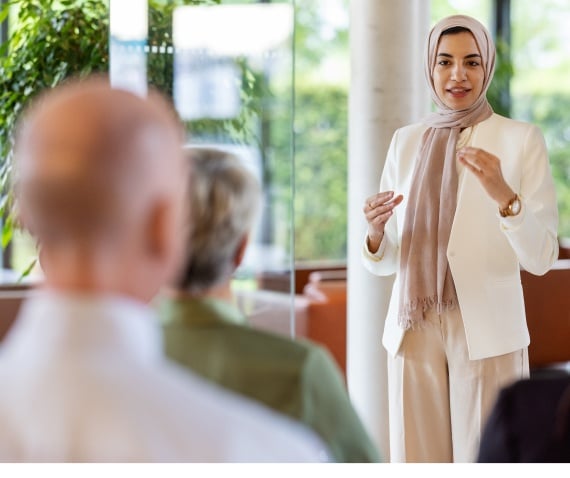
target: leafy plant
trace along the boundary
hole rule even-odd
[[[13,226],[8,210],[10,200],[9,185],[13,128],[24,106],[42,90],[53,87],[72,76],[84,76],[92,72],[105,71],[108,65],[107,49],[100,46],[106,45],[108,33],[108,21],[107,6],[105,0],[64,0],[60,1],[42,0],[9,1],[1,8],[0,18],[7,18],[11,8],[15,14],[9,19],[13,23],[12,34],[0,47],[0,183],[2,190],[2,199],[0,203],[0,211],[5,218],[2,235],[2,248],[6,247],[13,237]]]
[[[83,77],[96,72],[107,72],[109,67],[108,45],[109,37],[109,0],[10,0],[0,6],[0,22],[9,19],[11,35],[0,47],[0,215],[3,219],[2,238],[2,249],[6,248],[12,239],[15,229],[10,213],[10,177],[14,127],[22,110],[40,92],[48,88],[52,88],[71,77]],[[149,43],[151,47],[148,59],[149,83],[167,94],[171,94],[172,74],[172,55],[163,54],[164,49],[172,46],[171,20],[173,11],[177,6],[191,4],[218,4],[221,0],[149,0]]]
[[[501,40],[496,42],[496,66],[494,76],[487,93],[488,100],[496,113],[507,117],[511,116],[510,84],[514,73],[513,65],[510,56],[510,46],[505,42]]]
[[[567,120],[567,112],[570,107],[570,93],[555,93],[545,92],[537,94],[520,97],[520,114],[529,121],[539,126],[544,133],[549,152],[550,163],[556,187],[559,216],[559,226],[558,233],[560,237],[566,238],[570,237],[570,163],[568,159],[570,155],[570,127]]]
[[[295,151],[294,198],[287,186],[289,164],[285,162],[276,163],[275,186],[288,193],[283,195],[282,203],[288,204],[293,200],[295,240],[295,261],[332,260],[342,260],[346,258],[347,235],[347,166],[348,95],[346,89],[340,86],[323,84],[319,85],[299,82],[296,86],[295,101],[297,111],[303,111],[303,114],[297,114],[295,120]],[[290,126],[287,122],[276,119],[273,130],[276,155],[286,155],[290,139]]]

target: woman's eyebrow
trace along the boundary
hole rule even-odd
[[[464,57],[465,59],[472,58],[481,58],[481,55],[477,53],[471,53],[473,54],[469,54]],[[449,58],[453,58],[453,56],[451,54],[445,53],[442,52],[437,54],[438,57],[441,56]]]

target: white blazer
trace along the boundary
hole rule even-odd
[[[518,216],[503,218],[499,215],[497,204],[487,194],[476,177],[464,167],[459,174],[457,205],[448,246],[447,254],[458,297],[459,305],[464,324],[470,360],[474,360],[508,353],[527,347],[530,341],[526,320],[520,273],[521,266],[530,273],[541,275],[548,271],[558,256],[558,216],[556,194],[543,135],[536,126],[495,115],[473,127],[470,145],[485,150],[499,157],[505,181],[522,197],[522,209]],[[403,194],[404,199],[386,225],[383,241],[375,255],[369,252],[365,243],[362,252],[364,265],[371,273],[382,276],[396,274],[382,341],[388,352],[393,355],[397,354],[405,332],[398,324],[400,247],[405,212],[414,167],[425,124],[413,124],[395,131],[387,156],[380,184],[380,191],[394,190],[396,194]]]

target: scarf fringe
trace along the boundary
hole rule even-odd
[[[399,326],[406,330],[414,330],[423,328],[428,323],[425,319],[425,312],[433,308],[438,314],[442,314],[448,311],[454,310],[457,305],[455,300],[451,299],[447,300],[439,299],[437,295],[415,299],[403,305],[403,309],[400,313],[398,319]]]

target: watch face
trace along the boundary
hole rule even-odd
[[[513,215],[517,215],[520,211],[521,208],[521,204],[519,198],[512,203],[510,208]]]

